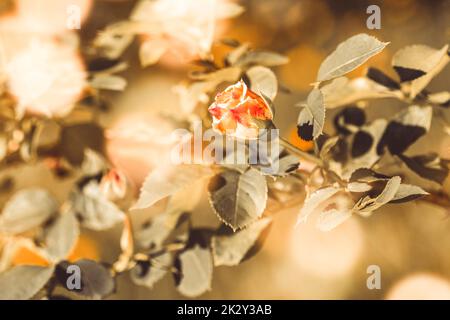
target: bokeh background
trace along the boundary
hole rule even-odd
[[[342,299],[437,298],[450,299],[450,209],[423,202],[384,207],[369,218],[354,217],[331,232],[322,233],[311,223],[294,228],[302,198],[299,194],[299,199],[292,207],[279,210],[263,248],[259,254],[237,267],[220,267],[214,269],[212,290],[199,298],[209,299]],[[294,128],[298,111],[293,105],[305,97],[323,59],[344,39],[361,32],[373,34],[383,41],[392,42],[383,52],[369,61],[370,65],[377,67],[392,75],[390,60],[395,51],[409,44],[425,44],[439,49],[450,40],[450,0],[389,0],[383,1],[345,0],[242,0],[238,2],[247,10],[240,17],[221,22],[217,28],[216,37],[232,38],[249,43],[256,48],[265,48],[283,53],[290,57],[290,63],[275,70],[281,84],[290,89],[292,93],[280,93],[275,102],[277,109],[275,121],[284,135],[289,136]],[[112,131],[117,128],[142,126],[153,129],[155,138],[150,141],[111,135],[107,147],[111,159],[126,172],[136,186],[140,184],[144,176],[161,161],[161,154],[167,151],[163,143],[159,142],[158,135],[165,130],[170,130],[159,115],[175,115],[180,112],[179,99],[172,88],[186,78],[190,65],[179,61],[176,57],[166,56],[158,65],[144,69],[139,65],[136,42],[126,52],[124,57],[131,65],[124,75],[130,83],[124,92],[107,94],[111,110],[102,116],[101,123]],[[80,31],[82,43],[90,43],[98,31],[110,23],[127,18],[135,2],[123,0],[92,0],[86,10],[86,19]],[[68,194],[71,181],[56,180],[41,164],[8,169],[0,173],[0,177],[13,176],[18,179],[13,188],[38,185],[47,187],[62,200]],[[119,278],[118,291],[111,299],[183,299],[176,291],[172,277],[168,275],[151,290],[133,285],[126,274]],[[85,257],[112,261],[118,253],[118,230],[100,233],[84,232],[78,255]],[[434,124],[432,132],[414,147],[418,150],[433,150],[450,159],[450,137]],[[194,214],[194,223],[199,226],[211,226],[219,224],[204,195]],[[386,117],[398,110],[399,106],[396,102],[381,100],[366,107],[369,118]],[[377,3],[381,8],[381,30],[368,30],[366,26],[366,7]],[[381,267],[381,290],[369,290],[366,285],[367,269],[371,264]],[[450,72],[448,68],[431,83],[431,91],[449,90]],[[153,209],[135,214],[132,218],[138,221],[162,208]],[[351,77],[363,75],[365,65],[352,72]],[[213,54],[222,55],[221,46],[213,46]],[[450,193],[450,183],[446,183],[445,190]],[[326,115],[331,118],[336,111],[332,110]],[[5,195],[1,194],[0,201],[6,200]],[[334,129],[330,125],[325,131]]]

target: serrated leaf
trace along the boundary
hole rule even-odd
[[[322,132],[324,124],[325,118],[325,107],[323,99],[323,95],[319,89],[313,89],[308,96],[306,104],[303,107],[299,114],[297,122],[297,128],[301,131],[311,131],[311,129],[305,130],[305,126],[309,128],[312,126],[312,130],[311,139],[307,139],[310,137],[301,137],[305,140],[309,140],[316,139]]]
[[[235,230],[245,227],[261,216],[266,206],[267,196],[267,184],[265,178],[256,169],[250,169],[243,173],[233,170],[223,171],[212,178],[208,186],[209,196],[210,202],[214,210],[222,221]]]
[[[253,248],[263,232],[268,228],[272,220],[271,218],[263,218],[253,223],[246,228],[237,232],[226,235],[214,235],[211,240],[211,245],[213,253],[214,263],[215,266],[234,266],[239,264],[246,258],[249,251]]]
[[[179,256],[181,276],[179,281],[177,284],[177,290],[182,294],[188,297],[196,297],[211,289],[211,285],[213,268],[212,257],[209,248],[203,248],[198,245],[183,252]]]
[[[250,81],[251,86],[250,87],[252,91],[263,94],[273,101],[277,95],[278,87],[278,83],[277,78],[273,71],[265,67],[261,66],[255,66],[247,70],[246,74]]]
[[[398,189],[394,197],[390,202],[391,203],[401,203],[414,200],[429,194],[428,192],[417,186],[408,184],[401,184]]]
[[[444,46],[442,49],[438,50],[425,45],[411,45],[397,51],[392,58],[392,65],[399,75],[402,82],[407,81],[412,81],[432,71],[440,64],[442,59],[447,55],[448,45]]]
[[[332,186],[321,188],[317,190],[312,193],[306,198],[303,206],[298,216],[297,223],[298,224],[306,222],[309,216],[317,210],[318,208],[323,206],[325,202],[338,193],[342,189]]]
[[[57,212],[58,208],[58,204],[52,195],[47,190],[38,188],[28,188],[15,193],[4,206],[2,214],[0,216],[0,232],[11,234],[16,234],[21,233],[38,226],[48,220],[51,216]]]
[[[25,265],[23,266],[17,266],[0,274],[0,300],[24,300],[32,298],[40,289],[44,287],[51,277],[55,267],[49,267],[29,266]]]
[[[68,211],[58,216],[56,220],[45,230],[45,250],[50,260],[56,263],[67,257],[75,245],[80,234],[78,221],[72,211]]]
[[[166,197],[174,194],[201,179],[212,175],[212,170],[207,167],[199,165],[179,165],[174,167],[164,168],[157,168],[147,177],[141,189],[139,198],[136,204],[130,209],[133,210],[142,209],[150,207],[158,201]]]
[[[359,34],[350,38],[338,45],[335,51],[327,57],[321,65],[318,72],[317,81],[321,82],[333,79],[344,75],[360,66],[370,58],[383,50],[388,43],[384,43],[373,37],[366,34]]]
[[[381,207],[389,202],[394,199],[395,195],[396,195],[401,183],[401,178],[398,176],[394,176],[387,182],[383,190],[378,196],[374,197],[366,196],[362,198],[355,204],[354,209],[357,213],[361,215],[366,216],[370,215],[373,211]]]

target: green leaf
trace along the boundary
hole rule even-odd
[[[53,267],[29,266],[26,265],[22,266],[17,266],[0,274],[0,300],[24,300],[32,298],[39,290],[43,288],[52,276],[54,269]]]
[[[433,112],[431,106],[419,106],[413,105],[402,111],[395,116],[393,120],[389,123],[377,148],[382,151],[385,145],[388,148],[390,153],[396,155],[404,153],[407,149],[430,130]]]
[[[150,261],[144,261],[140,262],[130,271],[130,275],[131,279],[135,284],[140,286],[144,286],[151,289],[153,286],[165,276],[172,265],[172,255],[166,252],[156,257],[150,257]]]
[[[237,265],[247,258],[249,253],[264,232],[270,225],[273,219],[269,218],[263,218],[253,223],[246,228],[235,233],[224,235],[216,235],[212,237],[211,242],[215,266],[233,266]]]
[[[139,198],[136,204],[130,209],[133,210],[142,209],[150,207],[158,201],[179,191],[193,184],[200,179],[205,178],[213,174],[210,168],[199,165],[179,165],[172,167],[155,169],[146,179],[141,189]]]
[[[424,196],[428,195],[429,193],[417,186],[408,184],[401,184],[398,189],[394,197],[390,202],[391,203],[401,203],[410,201],[415,200]]]
[[[305,126],[312,129],[312,139],[306,138],[306,140],[316,139],[322,132],[324,126],[325,116],[325,107],[323,99],[323,95],[319,89],[313,89],[308,96],[306,104],[300,106],[303,107],[299,114],[297,122],[297,127],[301,130],[305,130]]]
[[[323,207],[327,200],[328,200],[342,189],[333,186],[329,186],[322,188],[318,189],[312,193],[307,197],[301,210],[300,211],[297,221],[297,225],[306,222],[309,216],[321,207]]]
[[[227,170],[220,173],[213,177],[208,185],[209,197],[210,202],[213,208],[221,220],[235,230],[245,227],[260,217],[265,209],[267,198],[267,186],[266,179],[255,169],[250,169],[243,173],[233,170]]]
[[[339,77],[322,86],[321,90],[324,96],[324,101],[327,109],[330,109],[348,105],[364,100],[372,99],[393,98],[402,99],[403,93],[399,90],[393,90],[377,83],[371,79],[364,77],[360,77],[352,79],[351,80],[345,77]]]
[[[318,72],[317,81],[321,82],[333,79],[342,76],[358,67],[368,60],[368,59],[382,51],[388,43],[384,43],[373,37],[366,34],[359,34],[350,38],[338,45],[335,51],[327,57],[321,65]]]
[[[94,230],[103,230],[108,229],[123,221],[125,216],[124,212],[122,211],[102,193],[96,180],[92,180],[83,187],[81,191],[78,190],[73,192],[70,197],[72,202],[73,208],[77,215],[81,217],[81,224],[85,227]]]
[[[450,107],[450,92],[446,91],[441,91],[443,92],[439,92],[430,94],[427,95],[427,99],[430,103],[448,107],[449,105]]]
[[[285,56],[274,52],[264,51],[249,51],[240,56],[234,64],[233,66],[244,67],[254,65],[259,65],[267,67],[272,67],[282,65],[288,63],[289,59]]]
[[[180,293],[188,297],[196,297],[211,289],[211,285],[213,268],[212,257],[209,248],[203,248],[198,245],[181,253],[178,258],[179,259],[181,275],[177,282],[177,288]]]
[[[78,237],[80,233],[78,221],[72,211],[67,211],[67,212],[60,214],[57,218],[45,231],[45,250],[50,260],[56,263],[67,257],[76,244]]]
[[[317,222],[317,226],[319,230],[324,231],[330,231],[332,230],[347,220],[352,216],[352,211],[350,210],[343,210],[332,209],[325,211],[320,214]]]
[[[423,90],[428,84],[445,66],[450,60],[448,52],[448,44],[439,50],[423,45],[412,45],[397,51],[392,60],[392,65],[399,75],[402,82],[410,82],[410,96],[413,98]]]
[[[158,215],[149,222],[145,224],[144,228],[143,228],[136,233],[136,241],[142,248],[149,249],[161,249],[164,244],[173,243],[186,243],[189,236],[189,225],[190,227],[189,215],[180,211],[176,212],[166,212]]]
[[[449,171],[448,164],[450,160],[444,160],[440,158],[437,154],[433,153],[428,154],[409,157],[403,155],[399,155],[400,159],[413,171],[422,178],[430,180],[435,182],[439,184],[443,184],[448,175]]]
[[[353,209],[355,211],[359,214],[363,216],[368,216],[375,210],[379,208],[388,203],[395,198],[401,184],[401,179],[399,176],[395,176],[388,180],[384,188],[380,194],[376,197],[366,196],[360,199],[355,205]]]
[[[352,182],[347,184],[347,189],[349,192],[358,193],[366,192],[372,189],[372,187],[370,184],[362,182]]]
[[[24,232],[40,225],[49,219],[52,215],[56,213],[58,209],[58,204],[52,195],[47,190],[38,188],[29,188],[16,192],[5,205],[2,213],[0,216],[0,232],[11,234],[16,234]]]
[[[264,174],[269,175],[275,177],[285,177],[294,172],[299,168],[300,163],[298,157],[287,153],[282,152],[279,156],[275,157],[275,159],[268,159],[272,162],[266,165],[261,165],[255,166]]]
[[[263,94],[273,101],[277,94],[278,89],[278,85],[277,78],[273,71],[265,67],[259,66],[255,66],[247,70],[246,74],[250,81],[251,90],[257,93]]]

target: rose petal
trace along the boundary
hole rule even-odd
[[[209,113],[215,118],[219,120],[220,120],[225,112],[225,109],[224,109],[220,107],[215,103],[208,108]]]

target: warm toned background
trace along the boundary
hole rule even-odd
[[[441,208],[421,202],[387,206],[367,219],[355,217],[331,232],[322,233],[309,224],[294,228],[296,214],[300,205],[279,212],[262,251],[257,256],[237,267],[219,267],[214,270],[212,290],[200,298],[229,299],[324,299],[337,298],[372,299],[417,297],[422,298],[438,297],[450,299],[450,219],[447,212],[450,208]],[[386,50],[372,60],[371,64],[391,73],[389,68],[391,55],[404,45],[420,43],[439,48],[450,41],[450,0],[331,1],[313,0],[249,0],[240,2],[246,9],[245,15],[220,25],[220,33],[226,37],[251,42],[254,47],[260,47],[282,52],[291,58],[291,63],[277,70],[280,82],[292,90],[292,94],[281,94],[275,102],[277,109],[276,122],[287,136],[294,125],[298,110],[292,106],[305,96],[321,62],[339,42],[356,33],[367,32],[391,43]],[[187,67],[166,57],[157,67],[140,69],[135,48],[127,51],[126,56],[132,67],[125,74],[130,86],[122,93],[110,95],[112,110],[102,121],[105,126],[113,128],[136,119],[153,121],[156,133],[159,129],[160,122],[152,120],[151,115],[160,112],[177,114],[178,100],[171,87],[186,77]],[[108,149],[111,154],[137,182],[159,161],[160,146],[130,141],[112,140]],[[98,29],[110,22],[125,18],[132,7],[133,1],[95,1],[88,19],[81,32],[84,41],[89,41]],[[172,299],[183,298],[175,290],[172,278],[168,275],[151,290],[134,286],[125,275],[119,278],[118,294],[112,298],[151,299],[159,298]],[[7,173],[22,176],[15,188],[42,183],[63,199],[71,183],[57,184],[40,166],[29,168],[19,168]],[[99,235],[90,233],[85,236],[87,255],[111,260],[117,252],[117,233],[110,232]],[[416,150],[433,150],[450,158],[450,137],[437,129],[416,146]],[[366,29],[366,7],[371,4],[381,5],[382,28],[373,32]],[[195,215],[196,225],[213,225],[218,222],[204,198]],[[368,290],[366,286],[368,265],[380,265],[382,276],[382,290]],[[369,106],[367,110],[370,117],[385,116],[395,112],[397,105],[389,101],[380,101]],[[448,68],[430,84],[433,91],[449,90],[450,70]],[[350,75],[355,77],[363,72],[361,67]],[[91,244],[89,238],[99,245]],[[446,188],[450,193],[450,182]]]

